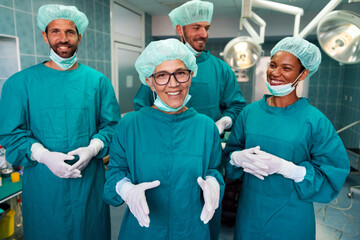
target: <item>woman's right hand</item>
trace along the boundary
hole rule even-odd
[[[149,213],[149,208],[146,200],[145,191],[159,186],[161,181],[156,180],[156,181],[140,183],[135,185],[130,182],[125,182],[121,187],[118,192],[121,197],[128,205],[131,212],[136,218],[138,221],[140,226],[144,227],[149,227],[150,222]]]
[[[260,150],[259,146],[256,147],[242,150],[243,151],[234,151],[231,155],[230,159],[231,157],[230,163],[233,165],[237,167],[241,167],[243,168],[245,172],[249,173],[257,177],[262,180],[264,180],[264,177],[268,176],[267,170],[268,166],[262,163],[258,160],[269,160],[267,156],[261,155],[257,155],[257,154]]]

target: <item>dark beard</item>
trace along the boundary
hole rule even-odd
[[[191,44],[190,43],[188,40],[188,38],[185,33],[184,31],[184,37],[182,37],[182,40],[184,44],[187,42],[190,44],[193,49],[199,52],[201,52],[205,50],[205,45],[206,47],[207,39],[205,38],[201,38],[193,40],[195,41],[200,40],[204,41],[204,47],[201,49],[197,49]],[[185,36],[185,40],[184,38]]]
[[[73,56],[77,50],[77,46],[75,45],[71,45],[67,43],[61,43],[55,44],[53,45],[49,43],[50,48],[59,56],[63,58],[68,58]],[[70,47],[71,51],[69,53],[63,54],[56,49],[60,46],[65,46]]]

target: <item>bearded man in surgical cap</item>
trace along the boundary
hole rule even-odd
[[[7,160],[14,165],[24,166],[23,185],[23,227],[25,239],[110,239],[110,227],[109,208],[102,200],[103,187],[105,183],[103,157],[107,155],[114,128],[120,118],[120,110],[110,80],[100,72],[77,62],[76,52],[88,23],[87,17],[75,7],[59,5],[44,5],[38,10],[37,23],[41,30],[45,43],[49,45],[50,60],[28,68],[11,76],[4,84],[0,102],[0,144],[7,149]]]

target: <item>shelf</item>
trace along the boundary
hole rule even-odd
[[[0,203],[4,202],[22,193],[22,177],[20,177],[20,181],[15,183],[11,182],[11,178],[6,178],[2,177],[2,186],[0,186]]]

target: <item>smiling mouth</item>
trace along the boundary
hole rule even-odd
[[[171,96],[175,96],[179,95],[181,91],[176,91],[178,92],[167,92],[167,94]]]
[[[206,41],[202,40],[196,40],[193,42],[195,42],[200,45],[205,45],[206,43]]]
[[[281,85],[285,82],[283,81],[271,79],[270,80],[270,85]]]
[[[61,51],[66,51],[71,48],[67,46],[62,46],[57,48]]]

